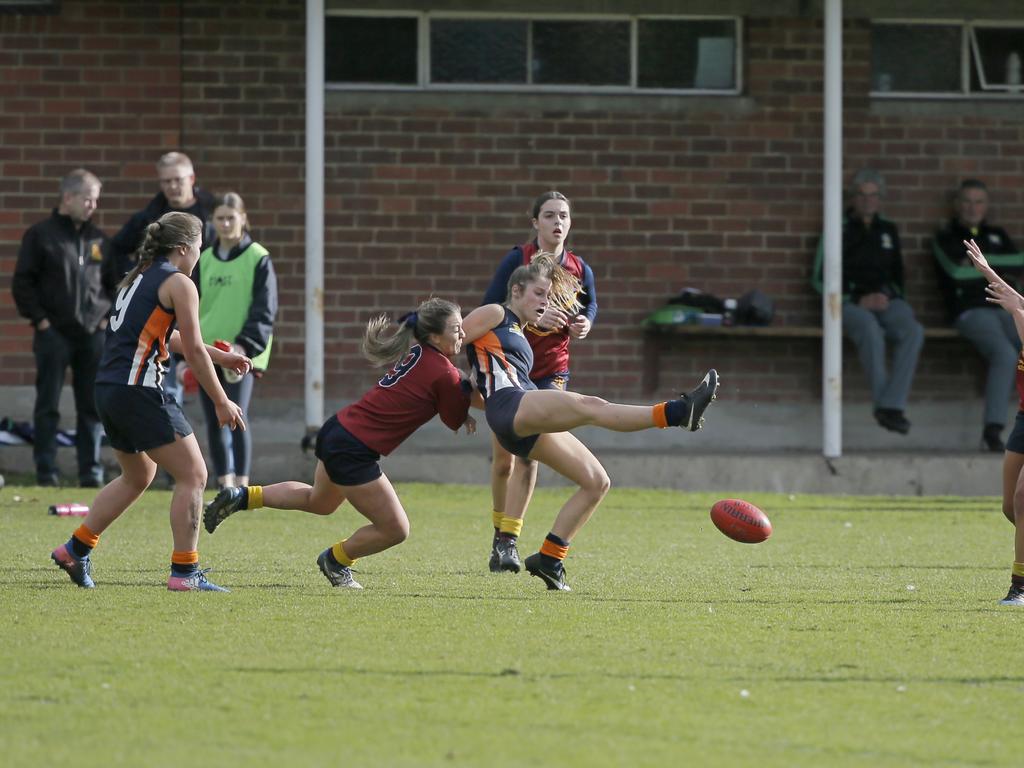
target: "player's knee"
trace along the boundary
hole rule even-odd
[[[513,464],[514,460],[512,454],[507,453],[492,457],[492,476],[500,479],[507,480],[511,475],[513,468]]]
[[[581,485],[582,489],[594,498],[599,501],[607,494],[611,487],[611,481],[608,475],[602,467],[598,465],[589,472]]]
[[[381,534],[385,537],[388,542],[389,546],[394,546],[403,542],[408,538],[410,531],[410,527],[408,519],[403,518],[389,521],[385,524],[378,526]]]
[[[1019,488],[1015,490],[1013,497],[1012,506],[1007,517],[1016,524],[1020,524],[1024,523],[1024,489]],[[1008,512],[1004,508],[1004,513]]]

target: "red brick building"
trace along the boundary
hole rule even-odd
[[[724,2],[523,3],[327,3],[328,13],[385,7],[422,21],[434,10],[544,15],[559,10],[589,18],[717,14],[736,26],[734,87],[710,93],[631,90],[328,87],[326,99],[326,371],[328,406],[361,393],[374,376],[358,355],[358,334],[372,313],[406,311],[430,293],[453,297],[469,309],[480,299],[499,257],[531,233],[527,208],[538,192],[557,187],[574,202],[572,245],[595,269],[601,310],[592,337],[576,346],[575,386],[619,399],[641,399],[641,320],[686,285],[725,297],[758,287],[776,300],[776,324],[818,323],[821,302],[809,284],[822,213],[822,23],[819,3]],[[21,233],[55,204],[58,179],[73,167],[86,166],[105,182],[96,221],[111,234],[157,191],[153,163],[162,152],[181,148],[195,161],[200,185],[215,191],[237,190],[246,198],[255,234],[271,251],[279,277],[282,301],[271,372],[260,386],[284,398],[301,398],[303,384],[305,7],[299,0],[184,1],[64,0],[35,12],[0,10],[0,273],[11,276]],[[864,165],[883,171],[890,187],[883,211],[901,226],[910,300],[928,326],[944,322],[927,240],[948,211],[951,191],[966,176],[982,177],[992,189],[992,219],[1024,242],[1024,103],[1019,92],[982,93],[970,77],[963,94],[894,96],[878,79],[878,20],[909,19],[911,28],[935,21],[934,2],[849,3],[844,26],[844,167],[847,178]],[[820,397],[820,342],[735,340],[675,343],[663,358],[662,393],[714,363],[724,375],[729,396],[750,401],[817,401]],[[948,399],[977,388],[980,373],[972,351],[957,341],[926,345],[912,400]],[[30,327],[17,317],[7,282],[0,294],[0,386],[30,386],[34,378]],[[1007,2],[943,2],[941,22],[968,40],[971,18],[995,21],[1024,40],[1024,10]],[[846,398],[862,402],[867,395],[854,357],[847,353]]]

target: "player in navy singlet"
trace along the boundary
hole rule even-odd
[[[334,587],[362,588],[349,570],[357,558],[370,555],[401,543],[409,533],[409,519],[394,489],[378,464],[381,455],[388,455],[421,426],[438,414],[445,425],[455,431],[464,425],[468,434],[475,432],[475,421],[468,414],[472,388],[449,359],[460,351],[464,336],[459,306],[435,297],[422,303],[418,310],[400,319],[399,331],[389,334],[390,322],[383,316],[369,322],[363,341],[363,353],[374,365],[392,367],[361,399],[331,416],[319,431],[316,442],[317,464],[313,486],[299,482],[223,489],[204,513],[204,524],[211,534],[223,520],[239,510],[266,507],[330,515],[346,500],[370,522],[319,554],[316,564]]]
[[[477,386],[484,398],[487,421],[499,443],[513,455],[542,462],[580,487],[561,509],[539,551],[524,560],[526,570],[544,581],[550,590],[568,590],[563,565],[571,541],[607,493],[611,481],[594,455],[568,430],[587,424],[616,431],[631,432],[656,427],[679,426],[694,432],[701,427],[703,413],[714,398],[718,384],[717,372],[710,370],[696,388],[676,399],[650,406],[638,406],[610,403],[600,398],[556,389],[538,390],[528,378],[533,366],[533,350],[524,336],[524,326],[542,316],[548,304],[552,273],[560,268],[551,254],[539,253],[530,265],[518,267],[510,276],[507,302],[480,306],[464,319],[464,327]],[[508,507],[525,509],[529,499],[516,498],[517,486],[509,484]]]
[[[517,267],[530,263],[535,254],[542,251],[550,252],[567,273],[579,283],[579,289],[571,298],[571,307],[556,300],[550,301],[543,315],[523,330],[535,356],[530,378],[539,389],[567,389],[570,378],[569,351],[570,340],[587,338],[597,314],[597,298],[593,273],[589,266],[565,245],[572,223],[570,202],[562,193],[552,190],[542,194],[533,202],[531,222],[536,233],[536,240],[514,248],[503,258],[484,297],[483,303],[502,303],[507,297],[508,279]],[[517,487],[514,498],[529,499],[536,484],[537,463],[521,458],[515,459],[492,435],[492,455],[491,472],[493,537],[489,565],[491,572],[519,572],[521,565],[516,544],[522,528],[525,509],[507,507],[507,490],[510,483]]]
[[[1005,516],[1015,527],[1014,550],[1015,556],[1011,571],[1011,584],[1007,595],[1000,603],[1006,605],[1024,606],[1024,507],[1019,499],[1024,499],[1024,351],[1017,362],[1016,384],[1020,405],[1012,430],[1006,444],[1002,475],[1002,509]],[[986,290],[989,302],[999,305],[1011,314],[1019,337],[1024,338],[1024,298],[991,267],[973,238],[966,246],[968,254],[975,266],[989,282]]]
[[[85,519],[67,543],[55,548],[50,557],[81,587],[92,588],[91,553],[103,532],[150,487],[159,464],[176,480],[170,513],[173,543],[168,590],[228,591],[210,582],[198,564],[198,521],[207,477],[205,464],[194,435],[177,402],[162,390],[169,349],[184,355],[203,388],[217,404],[217,416],[223,426],[245,429],[240,408],[227,398],[214,373],[213,362],[244,374],[252,367],[249,358],[204,346],[199,332],[198,293],[189,276],[198,259],[202,225],[194,215],[172,211],[148,226],[138,253],[138,264],[122,281],[109,320],[105,345],[96,382],[96,405],[122,474],[99,491]]]

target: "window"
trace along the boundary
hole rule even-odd
[[[369,12],[333,12],[326,17],[326,80],[333,86],[348,88],[407,88],[426,89],[567,91],[739,93],[741,24],[738,18],[537,16],[414,13],[389,15]]]
[[[871,88],[873,96],[937,96],[954,97],[999,94],[1019,97],[1023,93],[1021,63],[1024,53],[1024,23],[938,21],[934,22],[877,21],[872,23],[872,75]]]

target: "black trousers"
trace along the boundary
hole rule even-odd
[[[210,456],[214,467],[216,478],[231,474],[247,476],[251,475],[252,451],[252,434],[248,414],[255,378],[250,372],[237,383],[229,383],[225,380],[222,367],[214,365],[216,374],[227,396],[241,408],[247,427],[246,431],[238,430],[233,431],[226,427],[220,427],[217,422],[216,411],[212,400],[200,386],[199,394],[206,421]]]
[[[61,333],[51,326],[44,331],[34,331],[33,350],[36,362],[36,399],[34,411],[34,458],[36,466],[37,480],[43,481],[55,478],[57,474],[57,433],[60,420],[59,403],[67,369],[71,366],[76,415],[76,444],[79,482],[103,482],[103,473],[100,457],[102,429],[95,405],[94,388],[106,330],[98,330],[91,334],[84,331],[79,335]]]

